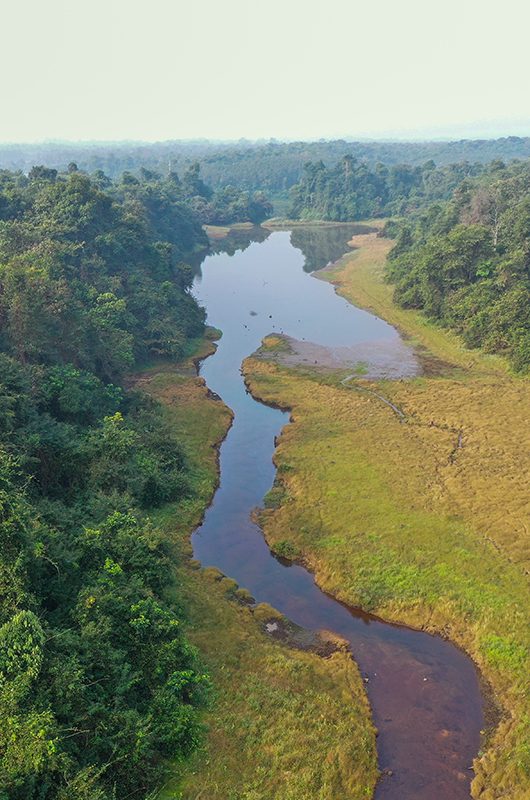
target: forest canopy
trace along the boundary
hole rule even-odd
[[[420,166],[401,164],[388,167],[380,162],[374,166],[346,154],[337,164],[327,168],[322,161],[316,163],[310,162],[305,165],[301,181],[290,190],[291,204],[289,216],[295,219],[346,221],[373,218],[384,215],[404,214],[437,200],[449,198],[456,187],[464,178],[481,174],[485,168],[465,162],[438,168],[432,160]]]
[[[462,181],[449,202],[432,205],[425,211],[399,223],[394,231],[398,241],[390,254],[387,271],[389,280],[396,284],[395,299],[404,307],[422,309],[429,317],[458,332],[470,347],[483,347],[487,352],[507,355],[516,371],[527,371],[530,367],[530,166],[527,162],[506,166],[501,162],[494,162],[479,179]]]
[[[69,162],[74,161],[87,173],[102,170],[114,180],[126,170],[138,176],[142,167],[166,175],[170,171],[182,173],[195,162],[200,162],[203,178],[213,189],[230,185],[246,191],[263,191],[270,195],[287,195],[289,188],[300,181],[305,163],[322,161],[326,167],[332,166],[348,154],[372,167],[379,163],[389,166],[400,164],[419,166],[432,159],[438,167],[467,161],[472,164],[484,164],[496,159],[510,160],[530,158],[530,137],[509,136],[504,138],[449,141],[367,141],[329,140],[285,142],[275,140],[226,142],[202,140],[172,141],[153,143],[120,142],[112,143],[72,143],[64,142],[0,145],[0,167],[27,172],[36,162],[65,170]]]
[[[190,492],[186,453],[170,429],[159,406],[124,389],[124,374],[150,357],[180,358],[204,328],[204,313],[189,292],[192,273],[185,261],[208,246],[200,219],[175,179],[146,174],[138,179],[126,174],[114,184],[101,172],[89,178],[72,164],[65,174],[41,165],[24,174],[0,172],[0,798],[7,800],[102,800],[148,793],[162,781],[168,760],[179,763],[197,746],[201,732],[200,712],[209,693],[209,681],[185,636],[171,545],[145,514],[168,501],[182,502]]]

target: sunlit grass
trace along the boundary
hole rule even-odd
[[[505,715],[478,767],[472,793],[486,800],[503,796],[516,800],[530,797],[530,730],[522,721],[530,717],[528,682],[530,666],[529,584],[530,554],[528,475],[530,444],[529,382],[512,377],[502,360],[465,349],[455,336],[427,323],[418,313],[401,311],[391,303],[391,287],[382,282],[382,263],[389,246],[385,240],[364,236],[357,244],[367,246],[344,259],[341,266],[328,273],[343,294],[393,322],[442,361],[459,367],[441,375],[404,381],[369,383],[361,380],[342,386],[313,372],[291,370],[256,359],[246,360],[245,373],[255,396],[291,407],[294,422],[284,430],[275,456],[280,481],[260,518],[271,546],[301,554],[317,574],[319,584],[342,600],[375,611],[383,616],[447,634],[471,654],[493,686]],[[405,422],[373,394],[355,389],[363,385],[390,399],[405,414]]]

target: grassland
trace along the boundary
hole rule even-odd
[[[387,617],[445,634],[467,650],[493,688],[503,718],[488,738],[476,764],[473,798],[523,800],[530,798],[530,659],[529,590],[530,552],[528,474],[530,400],[528,381],[511,376],[502,359],[467,350],[456,337],[428,323],[420,314],[397,308],[381,274],[390,243],[373,235],[354,239],[357,249],[324,275],[345,297],[391,321],[421,349],[431,374],[410,380],[369,382],[360,378],[341,386],[340,379],[283,367],[258,359],[246,360],[245,375],[255,396],[291,407],[293,423],[283,431],[276,454],[279,485],[275,489],[275,502],[260,515],[270,545],[303,559],[316,574],[319,585],[343,600]],[[401,417],[375,395],[386,397],[403,413]]]
[[[213,679],[214,695],[212,706],[205,719],[207,733],[204,746],[187,772],[175,766],[175,779],[159,794],[159,800],[182,798],[186,800],[300,800],[335,800],[340,797],[355,800],[370,797],[377,777],[375,735],[360,676],[348,653],[338,650],[325,658],[272,639],[264,630],[264,623],[276,612],[262,605],[253,610],[245,601],[247,596],[231,580],[210,569],[199,569],[190,559],[189,537],[211,499],[217,480],[217,447],[231,423],[231,414],[221,401],[214,399],[196,375],[192,357],[184,365],[155,365],[134,378],[135,386],[162,401],[171,424],[186,446],[194,490],[186,502],[165,508],[153,520],[167,531],[182,555],[176,577],[188,612],[187,630]],[[190,356],[197,357],[211,351],[211,343],[204,342]]]

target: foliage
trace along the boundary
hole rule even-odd
[[[97,784],[103,796],[111,798],[113,786],[121,792],[147,790],[160,779],[165,758],[183,758],[196,746],[201,726],[197,710],[203,704],[209,683],[198,667],[195,654],[184,639],[179,618],[164,598],[164,590],[173,577],[170,555],[160,534],[130,513],[113,512],[95,528],[65,527],[58,531],[33,518],[34,511],[14,485],[8,486],[11,508],[2,525],[3,546],[17,534],[18,543],[3,554],[3,569],[17,571],[19,589],[2,608],[0,675],[2,789],[8,798],[56,797],[75,786],[86,770],[101,770]]]
[[[20,175],[10,176],[11,193],[20,192],[26,205],[22,214],[11,201],[7,203],[0,223],[1,349],[15,356],[19,361],[43,364],[71,363],[106,380],[117,378],[137,360],[153,354],[176,356],[182,353],[186,338],[197,335],[202,329],[203,315],[187,293],[192,275],[175,258],[183,253],[159,240],[160,229],[172,228],[174,241],[181,241],[187,252],[198,246],[206,247],[207,242],[198,222],[189,210],[184,214],[178,204],[163,205],[156,212],[143,203],[140,191],[135,197],[120,184],[112,190],[102,191],[93,180],[77,172],[49,178],[37,173],[27,179]],[[149,221],[154,212],[158,215],[157,227]]]
[[[215,189],[229,185],[248,192],[264,191],[276,198],[286,196],[290,188],[301,180],[305,163],[322,161],[328,168],[348,154],[372,167],[379,162],[387,166],[406,164],[415,167],[432,160],[440,166],[464,162],[484,164],[499,158],[506,160],[529,158],[530,154],[530,138],[512,136],[499,139],[412,142],[324,140],[309,142],[282,142],[274,140],[263,142],[169,141],[150,144],[145,143],[135,144],[127,142],[107,144],[57,143],[21,144],[0,146],[0,167],[27,171],[35,164],[45,164],[51,168],[65,169],[70,162],[75,162],[86,172],[102,171],[115,180],[126,170],[139,175],[142,168],[164,174],[169,170],[183,173],[193,162],[199,162],[205,182]]]
[[[214,192],[206,186],[200,177],[200,166],[198,162],[194,162],[185,172],[181,183],[184,196],[204,224],[219,225],[242,222],[250,222],[258,224],[272,215],[272,205],[262,191],[251,192],[237,188],[229,184],[219,188]]]
[[[181,262],[207,243],[197,216],[168,183],[148,174],[139,181],[126,175],[115,185],[99,175],[92,179],[71,166],[66,175],[45,167],[34,167],[28,176],[3,173],[0,182],[0,796],[4,800],[103,800],[135,794],[145,796],[162,782],[168,760],[182,761],[196,748],[201,732],[200,712],[208,695],[209,682],[184,634],[178,588],[174,586],[174,554],[165,538],[143,513],[170,502],[185,503],[190,490],[189,468],[180,440],[169,430],[159,404],[123,388],[124,373],[140,360],[157,355],[182,356],[203,328],[204,315],[189,293],[191,270]]]
[[[457,331],[469,347],[482,347],[488,352],[508,355],[515,370],[527,371],[530,366],[530,171],[528,164],[517,164],[510,167],[495,162],[479,180],[462,182],[450,202],[434,206],[410,222],[403,222],[397,233],[397,242],[389,257],[388,279],[396,284],[395,298],[403,307],[422,309],[428,316]]]
[[[429,161],[420,166],[401,164],[389,166],[379,163],[372,166],[347,154],[334,167],[326,167],[322,161],[306,163],[301,179],[291,190],[292,206],[288,215],[294,218],[342,221],[356,220],[396,213],[404,213],[418,207],[424,206],[436,199],[449,197],[453,189],[464,177],[480,173],[482,168],[465,163],[455,164],[437,169],[433,161]]]

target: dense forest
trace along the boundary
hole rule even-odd
[[[273,206],[262,191],[253,192],[238,188],[229,184],[214,190],[202,180],[200,164],[195,162],[185,169],[181,182],[175,173],[169,173],[176,192],[176,196],[187,202],[202,223],[218,225],[245,222],[259,223],[272,215]],[[145,175],[158,177],[157,173],[152,173],[142,168],[141,173]]]
[[[395,214],[403,214],[437,200],[449,198],[456,187],[464,178],[480,174],[485,168],[465,162],[437,168],[432,160],[420,166],[401,164],[389,167],[381,163],[372,166],[347,154],[335,166],[327,167],[322,161],[306,163],[300,182],[291,189],[291,205],[289,216],[295,219],[344,221],[357,220]]]
[[[420,166],[431,159],[439,166],[462,162],[485,163],[497,159],[507,160],[530,158],[530,139],[512,136],[498,139],[411,142],[323,140],[314,142],[268,142],[169,141],[150,144],[130,142],[112,143],[51,143],[0,145],[0,167],[27,172],[36,162],[63,170],[74,160],[80,168],[91,173],[100,169],[114,179],[127,170],[137,175],[142,167],[165,175],[171,171],[182,172],[195,162],[200,162],[204,180],[214,188],[230,185],[249,191],[264,191],[271,195],[283,195],[301,179],[306,162],[322,162],[329,168],[347,154],[374,167],[378,162],[388,166],[407,163],[412,166]]]
[[[200,712],[209,692],[209,683],[183,633],[170,545],[145,516],[150,509],[185,497],[189,491],[186,456],[156,403],[123,389],[125,374],[150,357],[181,357],[204,328],[204,314],[190,294],[191,270],[183,261],[208,245],[197,214],[184,196],[196,197],[196,169],[180,183],[174,176],[161,181],[151,173],[137,179],[127,174],[114,184],[101,172],[90,178],[72,164],[67,174],[45,167],[34,167],[29,174],[3,172],[0,181],[0,798],[19,800],[103,800],[146,795],[160,782],[166,761],[183,759],[195,748],[201,731]]]
[[[424,212],[391,227],[391,232],[397,235],[397,242],[390,254],[387,271],[389,279],[396,284],[395,299],[405,307],[422,309],[429,317],[459,332],[470,347],[482,347],[488,352],[508,355],[515,370],[526,371],[530,368],[530,166],[528,162],[506,166],[501,162],[494,162],[480,178],[461,182],[449,202],[433,205]]]

